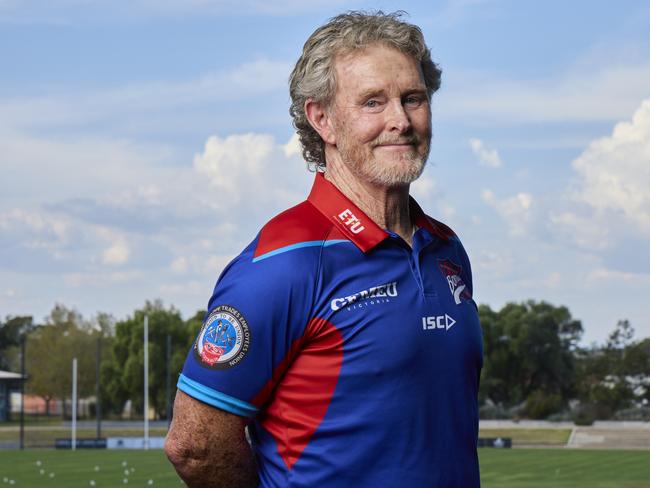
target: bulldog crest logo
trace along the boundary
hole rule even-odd
[[[439,267],[443,275],[446,279],[453,297],[456,304],[461,304],[462,301],[471,299],[471,295],[461,277],[462,267],[454,263],[448,259],[439,260]]]

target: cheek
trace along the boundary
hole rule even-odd
[[[422,133],[426,133],[430,131],[431,125],[431,119],[430,115],[427,110],[420,113],[416,113],[412,118],[412,123],[414,127],[418,132]]]
[[[361,117],[354,122],[355,131],[351,131],[351,135],[355,135],[360,143],[366,143],[371,142],[376,139],[381,135],[384,125],[379,119],[379,117],[365,116],[366,117]]]

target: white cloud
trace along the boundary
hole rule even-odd
[[[419,201],[422,206],[423,202],[430,201],[438,195],[438,190],[436,180],[431,177],[424,174],[411,184],[411,193],[415,199]]]
[[[564,280],[562,274],[558,272],[551,272],[544,281],[545,286],[549,288],[557,288],[561,286],[563,284]]]
[[[622,122],[616,125],[611,136],[606,137],[593,141],[585,151],[572,163],[581,178],[581,187],[577,195],[579,199],[593,208],[596,213],[613,212],[620,215],[644,234],[650,234],[650,99],[644,101],[635,113],[631,122]]]
[[[90,287],[98,289],[110,287],[117,285],[131,285],[134,281],[143,278],[143,273],[138,270],[123,270],[121,271],[99,272],[89,272],[67,273],[63,275],[63,279],[64,283],[72,287],[79,288],[86,288]],[[143,297],[142,301],[147,298]]]
[[[188,270],[188,260],[183,255],[173,260],[171,264],[170,263],[170,268],[174,273],[183,274]]]
[[[56,95],[20,97],[0,100],[0,127],[17,129],[53,127],[59,128],[69,126],[83,128],[85,124],[92,122],[116,121],[121,128],[126,125],[133,126],[133,119],[142,119],[145,126],[150,123],[151,113],[171,112],[166,121],[177,122],[178,110],[185,110],[219,102],[248,101],[253,97],[279,90],[286,90],[286,81],[292,67],[290,62],[269,60],[262,58],[218,71],[206,73],[197,77],[173,82],[157,80],[126,84],[109,89],[64,92]]]
[[[455,208],[451,205],[443,202],[439,206],[440,211],[442,215],[446,220],[450,220],[454,218],[455,217],[457,213]]]
[[[126,263],[130,257],[131,251],[129,247],[126,242],[122,241],[118,241],[113,244],[102,252],[102,259],[103,263],[111,266],[122,265]]]
[[[528,229],[531,219],[531,208],[533,204],[533,196],[529,193],[521,192],[512,197],[499,200],[490,189],[485,189],[481,194],[483,201],[495,209],[500,216],[505,220],[508,225],[512,235],[524,235]]]
[[[552,78],[528,79],[502,78],[485,72],[455,71],[450,67],[445,70],[446,80],[445,85],[450,87],[446,93],[437,100],[437,112],[440,119],[461,119],[492,126],[496,123],[517,123],[606,121],[619,120],[629,115],[648,94],[648,81],[650,77],[650,65],[646,60],[625,65],[612,63],[576,66],[575,70]]]
[[[312,176],[307,171],[304,163],[294,151],[287,151],[287,144],[277,144],[272,135],[250,133],[227,136],[225,139],[214,135],[207,140],[203,153],[196,155],[194,159],[194,168],[199,174],[204,176],[211,185],[213,198],[221,210],[231,214],[238,213],[245,215],[261,207],[279,211],[288,205],[297,203],[305,198]]]
[[[602,226],[602,222],[583,215],[579,215],[570,211],[556,213],[550,213],[549,218],[555,233],[561,235],[566,241],[574,243],[583,248],[595,250],[601,250],[605,249],[611,245],[608,226]]]
[[[82,300],[85,310],[105,308],[106,293],[112,293],[116,314],[128,313],[128,308],[156,296],[190,311],[204,305],[210,290],[223,267],[253,238],[262,224],[276,213],[303,200],[307,194],[313,178],[296,152],[286,149],[296,142],[279,143],[270,135],[253,133],[209,138],[202,153],[196,156],[196,164],[170,164],[170,152],[163,146],[116,140],[72,136],[53,140],[18,135],[11,139],[6,132],[0,139],[9,143],[0,186],[0,243],[4,248],[0,261],[0,276],[18,276],[23,290],[30,290],[30,280],[48,283],[40,298],[39,307],[51,307],[57,300],[72,305]],[[9,304],[7,314],[22,311],[45,314],[48,308],[34,309],[36,302],[25,293],[26,299]],[[180,297],[171,292],[183,277],[203,281],[202,287],[186,288]],[[158,287],[143,286],[145,281],[159,283]]]
[[[600,267],[591,271],[586,278],[587,283],[595,285],[600,282],[619,283],[637,284],[640,285],[650,285],[650,275],[627,272]]]
[[[216,136],[210,137],[205,144],[204,152],[194,157],[194,167],[198,172],[207,176],[212,186],[217,189],[218,199],[228,206],[233,203],[237,203],[248,194],[241,190],[252,185],[256,186],[263,182],[265,165],[270,159],[275,148],[275,142],[272,136],[249,133],[241,135],[234,135],[223,138]],[[283,151],[286,157],[287,150]]]
[[[470,146],[474,154],[478,157],[480,164],[493,168],[500,168],[503,164],[503,163],[496,149],[487,149],[484,144],[480,139],[473,138],[469,140]]]
[[[300,139],[297,133],[295,133],[291,138],[288,143],[283,146],[284,152],[287,158],[298,155],[302,155],[302,147],[300,143]]]
[[[626,242],[633,248],[637,246],[636,241],[647,242],[650,232],[650,139],[650,100],[645,100],[635,112],[631,121],[616,124],[610,136],[593,140],[572,164],[578,178],[568,193],[567,208],[550,213],[550,221],[556,231],[581,248],[598,252],[609,249],[612,254]],[[631,258],[631,248],[624,252]],[[647,251],[636,249],[639,253]]]

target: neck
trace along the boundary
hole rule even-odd
[[[324,177],[332,183],[351,201],[379,226],[395,233],[403,238],[411,246],[414,229],[414,225],[411,221],[409,206],[409,185],[394,186],[388,187],[363,181],[351,172],[348,166],[344,164],[330,164],[329,160]]]

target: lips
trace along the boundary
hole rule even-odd
[[[405,146],[409,147],[411,146],[415,147],[419,142],[417,138],[413,137],[408,139],[388,140],[379,140],[374,143],[372,147],[394,147]]]

